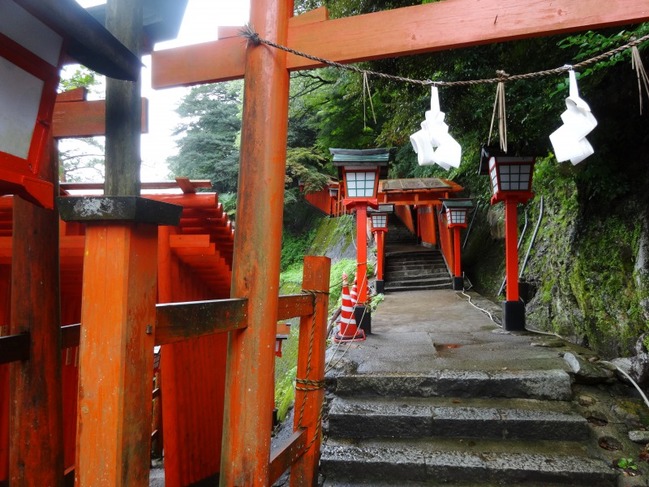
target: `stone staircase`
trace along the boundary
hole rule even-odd
[[[442,256],[438,250],[422,248],[418,249],[386,252],[385,269],[385,292],[391,292],[413,290],[442,289],[451,289],[452,281]]]
[[[617,486],[617,473],[594,455],[589,424],[569,400],[572,396],[570,376],[562,370],[518,371],[441,371],[425,374],[385,374],[377,375],[343,374],[329,381],[335,395],[331,402],[321,460],[321,472],[325,479],[325,486],[487,485],[564,486]]]
[[[384,291],[391,292],[413,290],[442,289],[451,289],[452,281],[442,256],[438,250],[426,248],[418,244],[418,239],[398,218],[394,217],[388,220],[388,231],[386,235],[386,254],[385,258]]]

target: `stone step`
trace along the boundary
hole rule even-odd
[[[443,397],[468,398],[523,398],[562,401],[569,400],[572,395],[570,375],[563,370],[552,369],[548,370],[518,370],[488,371],[460,370],[442,370],[432,371],[428,374],[413,373],[377,374],[348,374],[339,376],[336,380],[335,394],[341,396]]]
[[[413,286],[414,285],[398,286],[389,286],[386,284],[384,288],[384,293],[391,293],[400,292],[415,291],[436,290],[451,289],[453,284],[449,281],[445,283],[433,284],[428,284]]]
[[[572,410],[569,403],[521,399],[411,398],[349,398],[337,397],[333,400],[329,414],[328,434],[337,438],[401,438],[450,437],[465,438],[580,441],[589,438],[590,431],[587,420]]]
[[[442,259],[424,259],[402,260],[398,260],[388,259],[385,263],[386,269],[400,269],[406,267],[410,267],[414,268],[419,267],[446,267],[446,265]]]
[[[448,269],[439,267],[437,268],[421,268],[394,270],[387,270],[385,274],[385,281],[394,281],[415,279],[425,277],[449,277]]]
[[[385,290],[395,290],[401,288],[413,290],[416,289],[428,289],[443,288],[451,284],[451,279],[447,272],[445,275],[435,276],[420,276],[415,278],[394,280],[387,278],[385,280]]]
[[[392,439],[370,440],[339,440],[329,437],[323,446],[321,461],[321,471],[329,486],[356,485],[352,482],[363,482],[367,485],[407,485],[406,482],[418,482],[422,485],[531,485],[532,481],[538,485],[587,486],[608,487],[617,485],[617,473],[603,461],[590,458],[586,447],[581,442],[476,440],[456,439],[410,439],[406,442]]]
[[[390,251],[389,248],[386,252],[386,257],[389,259],[397,259],[401,258],[405,259],[414,258],[412,259],[423,258],[443,258],[440,252],[436,250],[432,250],[400,251]]]

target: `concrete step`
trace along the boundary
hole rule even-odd
[[[335,395],[343,396],[445,397],[464,398],[519,398],[566,401],[572,398],[571,381],[569,374],[563,370],[552,369],[550,370],[508,370],[498,371],[450,370],[438,370],[425,374],[414,373],[376,374],[348,374],[339,376],[336,380]]]
[[[575,441],[586,440],[590,433],[588,423],[583,417],[572,410],[569,403],[521,399],[414,398],[349,398],[337,397],[333,400],[329,414],[328,434],[336,438],[407,438],[442,437],[496,439],[552,440]]]
[[[530,481],[543,486],[556,485],[611,487],[617,485],[617,473],[602,461],[590,458],[585,446],[580,442],[478,440],[420,439],[404,441],[388,439],[375,440],[335,440],[329,437],[323,446],[321,461],[321,470],[329,486],[355,485],[352,482],[363,482],[367,485],[407,485],[406,482],[418,482],[422,485],[531,485]]]

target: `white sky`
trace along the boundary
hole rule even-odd
[[[165,161],[167,157],[176,153],[177,149],[171,134],[179,120],[174,110],[190,88],[175,88],[160,90],[152,90],[150,83],[151,75],[148,68],[152,62],[149,55],[143,58],[144,67],[142,74],[142,95],[149,99],[149,134],[142,134],[142,169],[141,176],[143,181],[158,181],[167,179],[168,171]],[[155,50],[168,49],[176,46],[200,43],[217,39],[217,30],[219,26],[237,26],[247,24],[249,17],[249,0],[189,0],[177,40],[157,44]],[[105,0],[76,0],[84,7],[105,3]]]

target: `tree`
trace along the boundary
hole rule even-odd
[[[100,138],[93,137],[61,141],[59,145],[59,180],[63,182],[104,181],[104,161],[105,153],[104,146]],[[99,85],[100,81],[96,73],[82,66],[64,69],[59,85],[59,93],[79,88],[85,88],[91,91]]]
[[[184,119],[176,130],[174,135],[182,135],[178,142],[179,151],[177,155],[170,157],[167,161],[174,176],[211,180],[215,190],[223,193],[236,192],[239,166],[239,146],[241,126],[242,90],[242,82],[231,82],[194,87],[181,103],[176,112]]]

